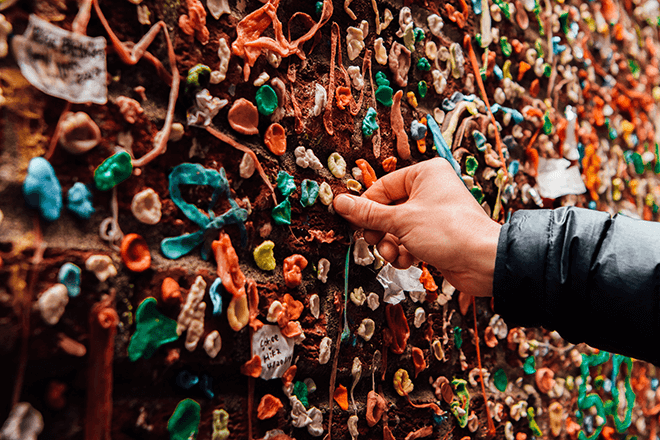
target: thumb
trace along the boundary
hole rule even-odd
[[[355,225],[362,228],[387,232],[394,233],[394,226],[395,208],[391,206],[378,203],[363,197],[358,197],[345,194],[340,194],[334,200],[334,207],[336,212]]]

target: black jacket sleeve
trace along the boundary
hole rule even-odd
[[[660,346],[658,342],[660,319],[660,223],[637,220],[621,215],[611,216],[607,213],[569,207],[550,210],[517,211],[501,230],[497,253],[493,289],[495,312],[500,314],[509,326],[541,327],[558,331],[563,338],[573,343],[585,342],[593,347],[645,360],[660,366]]]

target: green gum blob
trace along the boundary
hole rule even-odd
[[[262,85],[257,91],[255,97],[257,108],[260,114],[267,116],[271,115],[278,107],[278,99],[276,94],[272,87],[268,85]]]
[[[495,373],[493,379],[495,387],[501,392],[505,391],[508,384],[508,379],[505,372],[502,368],[499,368]]]
[[[274,221],[278,225],[291,225],[291,206],[288,196],[284,201],[279,204],[272,209],[271,215]]]
[[[362,123],[362,132],[364,137],[368,138],[372,136],[375,131],[379,128],[377,121],[377,113],[375,109],[370,106]]]
[[[309,408],[308,394],[308,390],[307,386],[304,382],[300,381],[296,381],[293,386],[293,390],[292,392],[304,406],[305,408]]]
[[[376,100],[381,104],[388,107],[391,107],[393,103],[393,89],[387,85],[380,85],[375,92]]]
[[[226,440],[229,438],[230,432],[227,427],[228,427],[228,423],[229,415],[224,409],[217,409],[213,411],[213,429],[212,440]]]
[[[455,345],[459,350],[462,346],[463,341],[462,338],[462,329],[459,327],[455,327],[454,330],[454,341]]]
[[[94,173],[94,182],[97,188],[101,191],[106,191],[111,189],[131,176],[133,169],[132,160],[130,154],[124,150],[109,157],[100,164],[96,169]]]
[[[535,363],[535,359],[534,356],[530,356],[525,359],[525,361],[523,367],[523,371],[527,374],[534,374],[536,371]]]
[[[426,72],[430,71],[431,67],[430,63],[427,58],[423,57],[418,60],[417,64],[417,68],[421,71]]]
[[[183,399],[177,406],[174,412],[168,421],[167,428],[170,434],[170,440],[185,440],[194,439],[198,433],[198,429],[201,418],[201,408],[198,403],[191,399]]]
[[[470,176],[474,176],[475,173],[478,167],[478,163],[477,159],[473,156],[468,156],[465,161],[466,173]]]
[[[452,412],[457,419],[461,428],[466,428],[469,414],[470,395],[467,390],[467,382],[462,379],[454,379],[451,383],[454,387],[456,396],[449,406]],[[463,411],[461,412],[457,411],[459,407]]]
[[[315,181],[306,179],[301,182],[301,195],[300,202],[303,207],[309,207],[313,205],[316,201],[319,195],[319,184]]]
[[[414,28],[413,33],[414,33],[415,41],[415,42],[419,42],[425,39],[425,34],[422,28]]]
[[[380,86],[384,85],[389,86],[390,82],[387,78],[384,72],[380,71],[378,71],[375,76],[375,81],[378,86]]]
[[[470,191],[473,196],[479,204],[481,204],[485,196],[481,188],[474,186]]]
[[[543,118],[543,130],[544,134],[549,135],[551,135],[554,127],[550,119],[550,115],[549,111],[546,111]]]
[[[148,297],[140,303],[137,309],[135,317],[136,321],[136,332],[131,336],[128,348],[128,356],[131,361],[135,361],[141,357],[149,359],[161,345],[177,340],[179,336],[176,331],[177,325],[176,321],[161,314],[156,308],[156,299],[152,297]]]
[[[273,241],[267,240],[255,248],[253,252],[253,255],[255,262],[259,268],[263,270],[268,271],[274,270],[276,266],[276,262],[273,250],[275,245]]]
[[[428,86],[426,82],[426,81],[421,80],[423,81],[419,81],[417,86],[418,92],[418,96],[419,94],[420,98],[425,98],[427,94],[428,90]]]
[[[500,36],[500,44],[503,55],[507,57],[511,56],[513,49],[511,43],[508,42],[508,38],[506,36],[502,36],[501,38]]]
[[[296,190],[295,182],[291,175],[284,171],[279,171],[277,177],[276,181],[276,185],[279,191],[283,197],[287,197]]]

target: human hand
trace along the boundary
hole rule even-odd
[[[336,212],[358,227],[365,228],[364,237],[367,242],[376,246],[381,256],[398,268],[409,267],[417,258],[436,267],[449,282],[460,291],[477,296],[491,296],[500,225],[490,219],[468,190],[447,161],[440,157],[395,171],[380,178],[360,197],[343,194],[333,199]]]

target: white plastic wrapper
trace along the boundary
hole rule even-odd
[[[587,190],[582,179],[580,172],[577,166],[570,166],[570,161],[563,159],[551,159],[539,158],[537,182],[539,193],[544,198],[554,199],[569,194],[583,194]]]
[[[261,329],[254,333],[252,340],[252,356],[257,355],[261,358],[262,368],[261,379],[268,380],[275,378],[281,378],[285,371],[290,367],[293,357],[294,341],[283,336],[278,325],[264,325]]]
[[[24,77],[35,87],[45,93],[75,103],[86,103],[105,104],[107,100],[105,38],[101,37],[92,38],[67,31],[51,24],[35,15],[30,15],[28,27],[22,36],[15,36],[12,41],[12,47],[18,64]]]
[[[381,270],[378,274],[377,279],[384,288],[384,302],[391,304],[397,304],[405,299],[404,291],[409,292],[412,297],[417,297],[426,292],[424,287],[419,280],[422,274],[422,270],[414,266],[404,270],[395,269],[389,262]]]

